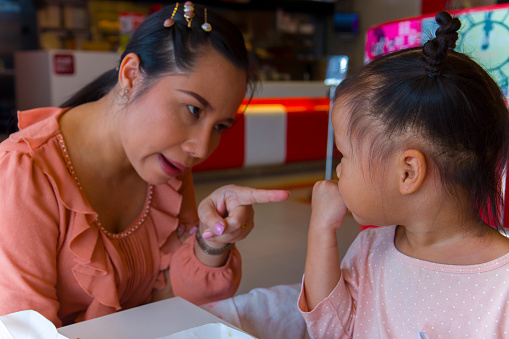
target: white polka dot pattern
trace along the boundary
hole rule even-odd
[[[399,252],[393,244],[395,227],[384,227],[363,231],[354,242],[342,262],[342,278],[331,295],[310,312],[302,312],[306,321],[311,338],[419,338],[419,333],[423,332],[430,338],[509,338],[509,254],[490,262],[478,265],[462,266],[436,264],[408,257]],[[302,292],[298,303],[301,311],[307,310],[305,298]]]

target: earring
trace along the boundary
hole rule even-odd
[[[178,1],[175,6],[171,16],[170,18],[165,20],[163,24],[164,27],[170,27],[174,24],[174,20],[173,19],[177,11],[179,5]]]
[[[117,105],[122,106],[127,104],[129,100],[128,96],[127,98],[128,89],[124,89],[124,90],[123,94],[118,94],[115,96],[115,100],[117,104]]]
[[[188,28],[192,27],[191,26],[192,19],[193,19],[195,15],[194,10],[194,4],[190,1],[186,1],[184,5],[184,16],[188,24]]]
[[[204,8],[204,22],[201,26],[202,29],[207,32],[210,32],[212,29],[211,25],[207,22],[207,10],[208,9]]]

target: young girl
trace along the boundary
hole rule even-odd
[[[435,38],[420,48],[413,48],[382,57],[365,66],[360,72],[344,81],[337,89],[332,117],[337,147],[343,156],[337,168],[338,182],[324,181],[317,183],[313,189],[312,212],[309,229],[307,257],[299,307],[306,320],[309,333],[314,338],[462,338],[509,338],[509,240],[501,234],[502,176],[507,162],[509,139],[508,111],[500,90],[487,73],[468,57],[453,50],[458,36],[459,20],[442,11],[435,17],[439,26]],[[348,208],[359,223],[384,226],[363,231],[352,244],[340,267],[336,235]]]

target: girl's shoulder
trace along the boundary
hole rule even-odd
[[[372,257],[379,254],[390,252],[394,247],[394,238],[396,227],[395,225],[391,226],[370,227],[360,232],[349,248],[345,257],[346,258],[358,258],[355,260],[363,260],[362,258]]]
[[[365,229],[360,232],[358,236],[358,241],[365,242],[370,242],[370,243],[374,242],[378,243],[381,242],[386,245],[389,243],[394,242],[394,238],[397,225],[392,225],[388,226],[370,227]]]

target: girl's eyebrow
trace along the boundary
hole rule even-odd
[[[197,100],[206,108],[212,108],[212,107],[208,101],[204,98],[198,94],[194,92],[190,91],[182,90],[177,90],[183,93],[187,94],[193,97]]]

